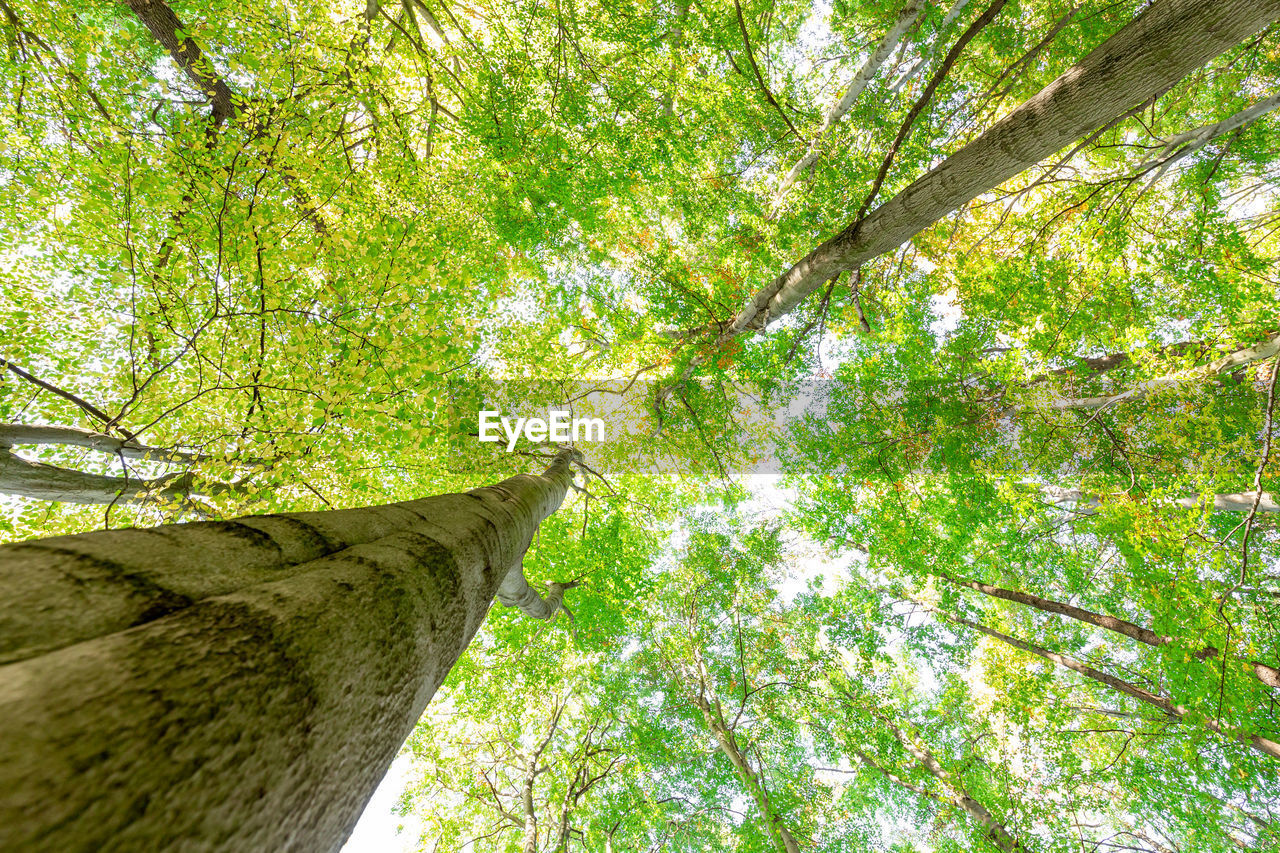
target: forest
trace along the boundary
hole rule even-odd
[[[1280,0],[0,0],[0,850],[340,850],[397,754],[396,850],[430,853],[809,853],[1207,853],[1280,850],[1280,447],[1275,447],[1280,350]]]

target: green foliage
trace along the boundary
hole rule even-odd
[[[1276,692],[1251,667],[1279,665],[1276,514],[1215,507],[1215,496],[1274,491],[1275,354],[1239,355],[1277,337],[1277,111],[1205,140],[1192,134],[1273,95],[1280,59],[1273,27],[1067,151],[986,194],[747,337],[724,334],[738,307],[785,268],[988,129],[1146,8],[1138,2],[1009,2],[947,68],[889,163],[884,157],[950,49],[988,4],[928,3],[774,212],[776,190],[901,9],[899,2],[520,0],[171,4],[189,48],[184,68],[125,3],[0,2],[0,356],[45,383],[0,373],[0,422],[76,426],[202,456],[198,461],[129,460],[74,446],[17,446],[18,455],[78,472],[142,478],[189,471],[206,489],[190,501],[99,509],[4,498],[0,535],[6,541],[113,526],[377,503],[469,488],[541,466],[554,449],[478,442],[474,418],[484,406],[525,413],[606,398],[618,437],[588,452],[579,490],[542,526],[523,564],[531,583],[580,580],[550,626],[495,609],[408,745],[422,775],[401,805],[424,820],[423,850],[779,850],[785,828],[804,850],[975,851],[997,849],[963,797],[978,803],[1028,850],[1266,850],[1280,844],[1280,765],[1239,738],[1280,739]],[[1161,638],[1155,646],[1062,612],[998,597],[982,585],[1124,621]],[[1073,660],[1170,704],[1172,713],[991,634]],[[777,451],[786,481],[740,476]],[[208,79],[231,91],[230,114],[220,115]],[[730,732],[748,769],[733,762],[715,727]],[[823,398],[787,415],[798,388]]]

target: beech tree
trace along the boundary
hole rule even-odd
[[[137,530],[107,531],[6,545],[0,553],[9,592],[3,614],[2,678],[4,797],[0,845],[16,849],[64,849],[123,845],[160,849],[179,846],[320,850],[340,847],[374,788],[426,705],[483,621],[495,597],[541,620],[555,614],[568,584],[554,585],[544,599],[528,587],[520,562],[541,521],[560,506],[572,477],[566,451],[541,476],[522,475],[470,492],[377,507],[256,517]]]
[[[284,4],[0,1],[0,537],[4,542],[0,847],[336,847],[403,739],[413,784],[398,808],[423,850],[740,850],[1262,850],[1280,844],[1276,432],[1279,6],[1269,0],[947,0],[667,0],[636,6],[591,0],[302,0]],[[557,440],[481,441],[478,414],[544,418],[550,410],[604,416],[608,440],[574,442],[583,482],[570,484]]]
[[[1185,75],[1275,20],[1280,10],[1269,4],[1241,3],[1239,7],[1203,2],[1168,2],[1152,6],[1038,94],[883,205],[866,214],[884,176],[879,176],[856,219],[755,295],[727,328],[733,334],[767,325],[770,319],[786,315],[798,302],[834,276],[890,251],[985,190],[990,190],[1067,145],[1162,92]]]

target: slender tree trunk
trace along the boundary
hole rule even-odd
[[[695,697],[695,702],[698,706],[721,751],[728,759],[759,810],[768,832],[778,843],[786,853],[801,853],[800,846],[772,805],[767,792],[757,773],[739,747],[732,731],[725,720],[718,699],[708,700],[704,697]]]
[[[1257,492],[1246,491],[1235,493],[1223,493],[1208,495],[1197,495],[1169,500],[1170,505],[1196,509],[1206,504],[1210,505],[1216,510],[1238,512],[1251,512],[1257,498],[1257,512],[1274,513],[1280,512],[1280,504],[1270,492],[1262,492],[1260,497]],[[1075,503],[1078,514],[1095,515],[1101,505],[1101,497],[1077,488],[1069,488],[1024,481],[1018,485],[1035,489],[1053,505]]]
[[[698,646],[696,636],[691,632],[692,649],[697,671],[698,685],[696,691],[687,683],[688,696],[701,713],[720,750],[728,759],[759,810],[766,832],[785,853],[801,853],[801,848],[772,804],[765,786],[738,745],[731,725],[725,719],[721,704]]]
[[[965,812],[982,829],[983,835],[1000,850],[1009,853],[1026,849],[984,805],[973,797],[963,784],[946,770],[926,746],[893,725],[890,721],[876,715],[894,736],[916,759],[923,768],[943,785],[950,794],[951,801]]]
[[[1181,78],[1280,17],[1280,0],[1159,0],[1026,103],[868,215],[853,222],[753,296],[731,323],[725,337],[760,328],[791,311],[800,301],[840,271],[852,269],[896,247],[985,191],[989,191],[1084,135],[1167,90]]]
[[[494,487],[383,506],[62,536],[0,547],[0,842],[0,849],[32,851],[124,850],[329,851],[339,848],[424,707],[479,627],[507,573],[516,571],[539,522],[560,506],[571,478],[567,451],[541,476],[516,476]]]
[[[881,713],[858,702],[850,690],[841,690],[846,699],[878,720],[916,760],[919,765],[939,782],[945,791],[945,796],[933,792],[878,762],[868,754],[854,747],[852,752],[864,765],[880,773],[900,787],[944,805],[953,805],[960,808],[981,827],[984,836],[1003,852],[1010,853],[1026,849],[984,805],[973,797],[963,784],[941,765],[924,743],[901,729]]]
[[[522,841],[522,853],[537,853],[539,832],[536,810],[533,797],[536,778],[536,769],[531,765],[527,771],[522,789],[522,803],[524,818],[524,823]]]
[[[1171,700],[1097,669],[1073,657],[1048,650],[1031,643],[1018,639],[976,622],[948,614],[931,607],[927,608],[950,622],[967,626],[1016,648],[1041,657],[1065,668],[1075,671],[1116,691],[1157,708],[1174,720],[1182,721],[1187,712],[1186,708],[1174,704]],[[1238,739],[1260,752],[1275,758],[1280,758],[1280,744],[1258,735],[1240,735]],[[1205,718],[1204,726],[1217,733],[1223,733],[1222,727],[1213,719]]]
[[[127,458],[170,462],[193,463],[209,460],[213,458],[203,454],[145,445],[135,440],[122,439],[106,434],[75,427],[6,423],[0,425],[0,447],[11,447],[17,445],[50,445],[83,447]]]
[[[210,131],[206,137],[206,148],[211,151],[217,139],[216,133],[229,120],[241,114],[245,101],[233,92],[172,9],[162,0],[124,0],[138,19],[165,49],[177,67],[211,100]],[[320,209],[302,184],[295,169],[285,168],[280,170],[304,216],[312,225],[317,234],[324,235],[328,230]],[[194,202],[194,198],[189,191],[173,218],[176,225],[180,223]],[[167,238],[160,251],[158,267],[166,266],[173,246],[172,238]],[[263,131],[260,126],[255,133]]]
[[[1049,403],[1048,408],[1055,410],[1098,409],[1130,400],[1141,399],[1157,391],[1205,380],[1221,374],[1233,372],[1255,362],[1276,356],[1280,351],[1280,334],[1258,344],[1235,351],[1221,357],[1206,365],[1145,381],[1125,391],[1114,394],[1080,398],[1060,398]]]
[[[670,117],[674,116],[677,99],[675,93],[683,60],[684,30],[691,0],[676,0],[676,14],[672,25],[669,42],[671,54],[666,91],[663,96],[662,112],[664,116]]]
[[[171,8],[161,0],[126,0],[128,6],[169,54],[177,66],[211,101],[213,121],[219,126],[236,113],[233,94],[227,85],[217,74],[199,46],[190,36]]]
[[[801,174],[816,162],[821,153],[828,131],[848,113],[862,92],[879,71],[884,62],[919,15],[923,0],[907,0],[895,22],[853,77],[840,101],[831,107],[822,124],[814,134],[804,154],[791,168],[778,187],[771,205],[770,219],[777,218],[782,208],[785,198]]]
[[[1150,646],[1159,647],[1172,641],[1174,637],[1158,634],[1151,630],[1125,620],[1017,590],[1011,590],[979,582],[957,578],[938,571],[939,576],[953,584],[975,590],[996,598],[1020,604],[1046,612],[1061,615],[1121,634]],[[1267,686],[1280,687],[1280,670],[1259,661],[1247,661],[1247,670]],[[1209,646],[1198,651],[1195,656],[1205,659],[1216,656],[1219,652],[1217,648]]]
[[[151,478],[129,478],[94,474],[27,460],[16,455],[0,443],[0,492],[39,500],[96,505],[139,505],[171,502],[188,503],[193,494],[210,494],[230,491],[235,488],[229,484],[207,483],[199,486],[190,472]]]
[[[1214,140],[1240,129],[1272,111],[1280,107],[1280,93],[1276,93],[1238,112],[1232,116],[1216,123],[1199,127],[1176,135],[1166,140],[1166,146],[1158,156],[1141,165],[1137,171],[1142,172],[1159,169],[1153,180],[1157,179],[1170,167],[1179,160],[1201,149]]]

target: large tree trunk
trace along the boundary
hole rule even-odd
[[[1280,0],[1159,0],[1031,99],[878,208],[829,239],[756,294],[731,322],[727,335],[763,328],[768,321],[788,313],[806,296],[842,270],[850,270],[896,247],[980,194],[994,188],[1076,140],[1164,91],[1189,73],[1280,17]]]
[[[434,692],[477,630],[509,570],[516,571],[540,521],[561,506],[571,475],[565,453],[542,476],[519,475],[493,487],[378,507],[280,515],[59,537],[0,546],[0,850],[37,851],[134,850],[337,850]]]

